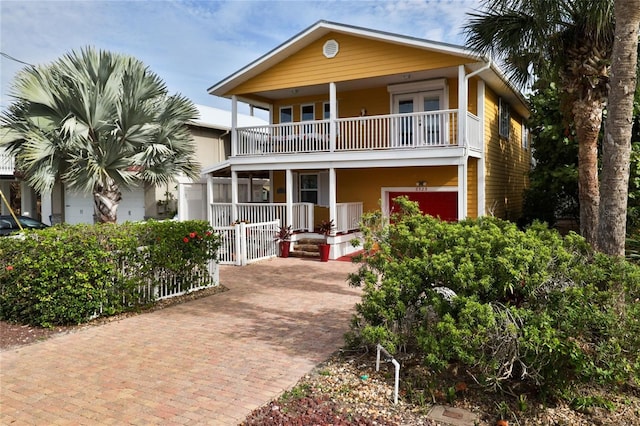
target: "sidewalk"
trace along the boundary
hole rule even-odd
[[[355,265],[345,262],[322,262],[291,258],[279,258],[243,267],[222,266],[220,274],[221,282],[229,291],[149,313],[55,337],[29,346],[0,352],[0,424],[33,425],[99,425],[150,424],[175,425],[236,425],[254,409],[276,397],[342,345],[354,305],[359,299],[359,290],[350,288],[346,282],[347,273],[355,270]]]

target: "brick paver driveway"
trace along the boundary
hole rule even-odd
[[[345,276],[356,267],[348,262],[321,262],[288,258],[262,262],[245,267],[221,267],[221,281],[230,291],[149,313],[55,337],[42,342],[0,353],[0,424],[88,424],[181,424],[235,425],[244,419],[250,412],[294,385],[298,379],[340,347],[355,303],[359,300],[359,291],[348,287]]]

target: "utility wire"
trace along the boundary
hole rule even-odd
[[[4,57],[8,59],[19,63],[33,67],[35,66],[31,64],[20,60],[6,53],[0,51],[0,56]]]

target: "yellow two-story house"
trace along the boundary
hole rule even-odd
[[[256,221],[265,216],[249,203],[239,203],[236,181],[250,176],[269,179],[268,204],[273,205],[272,213],[297,230],[312,231],[323,220],[334,219],[337,235],[357,229],[361,212],[381,209],[388,214],[394,209],[394,197],[405,195],[418,202],[423,212],[451,221],[489,214],[515,220],[521,215],[523,190],[526,186],[531,157],[524,120],[529,113],[524,97],[489,59],[463,47],[325,21],[320,21],[210,88],[208,93],[232,99],[232,117],[236,117],[239,101],[269,110],[269,126],[239,127],[233,118],[231,154],[227,161],[204,168],[209,177],[226,176],[232,178],[231,203],[225,205],[212,203],[208,214],[214,224],[226,225],[230,221],[247,220]],[[337,244],[330,257],[335,258],[345,253]]]

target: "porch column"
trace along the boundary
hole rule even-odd
[[[207,216],[206,216],[209,223],[213,226],[213,213],[211,204],[212,204],[214,198],[213,195],[213,188],[214,184],[213,182],[213,178],[209,173],[206,178],[207,179],[206,183],[207,187],[206,194],[206,199],[204,200],[206,208]]]
[[[468,167],[466,158],[463,158],[464,163],[458,165],[458,220],[464,220],[467,216],[467,175]]]
[[[273,182],[274,182],[274,175],[273,170],[269,170],[269,187],[268,202],[273,204],[274,200],[274,190],[275,190]]]
[[[286,214],[286,218],[281,225],[286,226],[293,225],[293,197],[294,193],[293,180],[293,174],[292,170],[288,168],[285,172],[286,198],[286,209],[285,207]]]
[[[36,203],[35,202],[35,195],[33,191],[26,181],[20,181],[21,199],[21,215],[28,216],[28,217],[37,218],[37,213],[38,212],[34,211]]]
[[[329,86],[329,92],[330,98],[329,103],[330,112],[329,121],[330,143],[330,152],[334,152],[336,147],[337,133],[337,126],[335,121],[337,117],[336,113],[337,109],[337,97],[336,84],[332,81]]]
[[[231,156],[234,157],[237,155],[237,126],[238,104],[236,95],[232,95],[231,100],[232,100],[231,121]]]
[[[8,180],[0,180],[0,190],[8,202],[10,202],[11,184],[12,181]],[[5,204],[4,200],[0,199],[0,214],[5,215],[9,214],[9,207]]]
[[[238,219],[238,212],[237,205],[239,197],[238,196],[238,174],[235,170],[231,170],[231,200],[232,204],[231,209],[231,218],[232,222],[236,222]]]
[[[334,220],[334,224],[337,225],[337,202],[336,179],[336,173],[335,168],[331,167],[329,170],[329,220]]]
[[[53,225],[51,215],[52,217],[52,194],[53,193],[49,192],[44,193],[40,194],[41,202],[41,221],[45,223],[49,222],[49,223]]]
[[[468,101],[467,102],[468,94],[466,75],[464,65],[460,65],[458,68],[458,135],[458,146],[463,147],[467,147],[466,143],[466,116]]]
[[[478,207],[477,205],[478,216],[485,216],[485,193],[486,189],[485,182],[485,145],[484,141],[485,111],[484,99],[485,95],[485,84],[483,80],[479,80],[477,88],[477,109],[479,121],[479,143],[482,148],[480,157],[478,160],[477,193],[478,191],[477,197]]]

